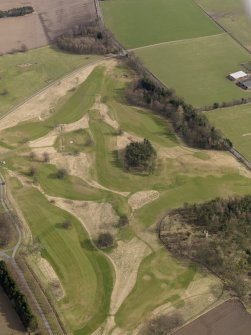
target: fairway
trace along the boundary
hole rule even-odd
[[[198,107],[202,107],[207,105],[211,105],[215,102],[231,101],[243,97],[250,97],[251,93],[240,88],[226,78],[228,74],[241,69],[241,64],[251,60],[250,54],[242,48],[226,34],[221,35],[174,42],[151,47],[143,48],[136,50],[136,54],[142,61],[167,87],[175,89],[177,95],[183,97],[186,102]]]
[[[15,180],[12,189],[19,205],[29,225],[33,235],[33,239],[42,246],[42,256],[46,258],[54,268],[63,285],[65,292],[65,296],[57,305],[58,310],[62,315],[67,325],[74,334],[81,335],[89,334],[97,328],[104,320],[109,310],[109,304],[113,283],[113,273],[110,264],[105,257],[95,250],[89,240],[87,233],[78,221],[70,214],[50,204],[42,194],[33,188],[15,187]],[[71,229],[66,230],[59,226],[63,222],[68,219],[72,225]]]
[[[244,6],[244,0],[236,1],[238,0],[195,0],[203,9],[225,28],[229,32],[250,50],[251,50],[251,20],[248,16],[246,10]]]
[[[202,36],[206,36],[220,33],[221,29],[203,13],[195,3],[191,0],[113,0],[101,1],[102,8],[106,23],[109,29],[114,33],[116,37],[126,48],[130,49],[153,44],[170,41]]]
[[[68,54],[49,47],[44,47],[44,48],[32,50],[25,53],[19,53],[12,55],[7,55],[0,57],[0,116],[7,112],[10,108],[19,103],[36,92],[49,84],[55,80],[69,73],[78,68],[100,59],[100,56],[92,56]]]
[[[251,109],[251,105],[247,104],[228,108],[211,111],[206,113],[206,115],[212,124],[214,125],[223,132],[225,136],[231,140],[235,148],[241,153],[249,160],[251,161]]]

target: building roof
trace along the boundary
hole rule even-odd
[[[251,88],[251,78],[248,79],[241,82],[242,85],[249,89]]]
[[[239,72],[232,73],[231,72],[230,77],[236,79],[236,80],[244,77],[248,75],[243,71],[237,71]]]

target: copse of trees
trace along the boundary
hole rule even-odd
[[[106,233],[101,233],[98,237],[96,244],[99,249],[103,249],[108,248],[113,246],[114,242],[114,238],[112,234],[108,232],[104,232]]]
[[[34,11],[33,7],[29,6],[23,6],[25,7],[13,8],[12,9],[5,11],[0,11],[0,18],[9,17],[15,17],[22,16],[33,13]]]
[[[218,198],[203,204],[186,205],[182,208],[176,209],[170,212],[168,216],[161,226],[160,237],[162,241],[170,251],[180,256],[186,256],[200,262],[224,279],[228,286],[235,290],[237,293],[246,303],[251,304],[251,297],[249,293],[251,289],[251,195],[241,197],[235,197],[227,199]],[[182,229],[176,229],[177,225],[182,227]]]
[[[182,314],[180,314],[176,312],[169,315],[160,315],[148,320],[141,330],[140,335],[165,335],[169,334],[176,328],[180,326],[184,323],[184,321],[181,315]]]
[[[219,131],[213,127],[202,113],[196,111],[192,106],[185,103],[182,99],[177,97],[172,90],[158,86],[155,82],[146,77],[136,81],[127,88],[126,95],[129,101],[129,102],[149,108],[159,113],[171,121],[174,129],[179,136],[183,139],[186,144],[193,147],[207,149],[226,150],[227,147],[232,145],[228,139],[223,138]]]
[[[19,290],[15,282],[9,273],[8,270],[4,261],[0,261],[0,284],[8,297],[11,301],[24,326],[27,331],[35,331],[37,328],[37,322],[35,317],[32,313],[30,308],[25,297]]]
[[[141,171],[146,171],[150,172],[153,170],[155,158],[156,158],[156,152],[151,143],[148,139],[144,139],[144,141],[142,142],[133,142],[127,145],[125,151],[125,165],[128,170],[133,169]]]
[[[94,22],[87,25],[80,24],[76,26],[70,30],[66,33],[57,38],[56,43],[59,48],[66,51],[71,52],[78,54],[101,54],[116,53],[118,50],[114,39],[109,31],[105,29],[100,29],[98,22]]]

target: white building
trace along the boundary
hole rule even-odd
[[[237,80],[241,79],[247,76],[247,74],[243,71],[237,71],[239,72],[231,73],[229,76],[229,78],[234,81]]]

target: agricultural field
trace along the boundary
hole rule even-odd
[[[244,3],[248,3],[248,0],[234,1],[236,0],[224,0],[220,1],[214,0],[195,0],[206,12],[216,21],[221,25],[238,40],[247,48],[251,51],[251,18]]]
[[[193,1],[182,0],[178,1],[172,0],[120,0],[109,0],[101,3],[103,12],[108,28],[112,30],[116,37],[126,48],[131,49],[149,45],[171,41],[217,34],[221,33],[221,29],[218,28],[216,24],[210,21],[207,17],[196,5]]]
[[[0,99],[1,103],[0,108],[0,116],[6,113],[12,107],[16,105],[47,85],[78,68],[100,59],[98,56],[83,56],[64,53],[53,48],[46,47],[40,49],[32,50],[25,53],[20,53],[13,55],[7,55],[0,57]]]
[[[245,68],[245,64],[250,69],[251,55],[230,37],[211,19],[203,11],[194,0],[183,1],[163,0],[156,1],[108,0],[101,3],[106,24],[113,32],[117,38],[127,49],[131,49],[154,75],[158,77],[166,86],[175,90],[178,96],[183,97],[186,102],[198,107],[203,107],[218,102],[230,101],[251,96],[246,92],[227,80],[228,74]],[[223,6],[222,2],[228,7],[228,1],[217,1],[217,7]],[[240,2],[231,0],[229,6],[236,2],[240,8]],[[239,24],[239,30],[245,31]],[[212,4],[211,1],[200,1]]]
[[[197,150],[186,147],[174,133],[168,121],[147,110],[128,105],[124,99],[124,90],[131,77],[131,72],[115,60],[105,60],[86,68],[87,74],[71,91],[67,90],[65,95],[51,112],[38,120],[39,101],[35,96],[24,105],[23,116],[24,121],[17,122],[8,116],[0,121],[0,132],[2,156],[6,163],[5,175],[13,196],[31,231],[34,240],[26,247],[29,251],[28,261],[36,273],[42,273],[46,268],[47,277],[43,278],[42,284],[55,302],[55,306],[68,330],[77,335],[91,334],[96,330],[108,334],[130,334],[138,329],[151,315],[179,311],[185,320],[190,320],[218,302],[222,296],[222,285],[219,280],[193,263],[177,260],[168,253],[158,241],[155,225],[165,210],[181,206],[186,202],[201,202],[219,196],[239,195],[251,193],[250,173],[228,153]],[[157,152],[156,169],[149,175],[128,172],[124,167],[123,154],[126,145],[135,140],[143,140],[149,138]],[[99,233],[110,232],[114,238],[114,245],[107,249],[98,250],[95,244]],[[122,227],[117,224],[123,216],[129,217],[129,225]],[[57,87],[52,87],[49,94],[57,101]],[[30,104],[34,106],[32,115],[26,107]]]
[[[69,3],[67,0],[63,1],[59,0],[49,1],[51,0],[42,1],[30,0],[25,2],[25,4],[34,7],[34,13],[20,17],[0,19],[0,53],[3,54],[22,49],[24,45],[28,49],[38,48],[49,44],[57,37],[69,29],[80,23],[93,21],[97,17],[95,4],[94,0],[87,0],[83,1],[77,0],[73,0]],[[20,7],[20,1],[14,0],[1,0],[1,10],[8,10],[16,7]]]
[[[0,292],[0,321],[1,333],[4,335],[25,335],[26,333],[17,315],[8,298],[5,294],[1,287]]]
[[[249,160],[251,161],[251,153],[250,142],[251,130],[250,126],[251,122],[251,108],[250,104],[246,104],[248,105],[243,105],[206,112],[206,115],[210,122],[223,132],[225,136],[231,140],[237,150]]]
[[[245,63],[251,60],[251,56],[225,33],[220,35],[207,37],[190,40],[176,41],[171,43],[167,43],[157,46],[142,48],[135,51],[136,54],[143,62],[166,86],[174,89],[178,95],[184,98],[186,102],[198,107],[202,107],[207,105],[211,105],[215,102],[231,101],[235,99],[250,97],[251,93],[238,87],[232,82],[226,78],[229,73],[237,71],[242,68],[240,64]]]

